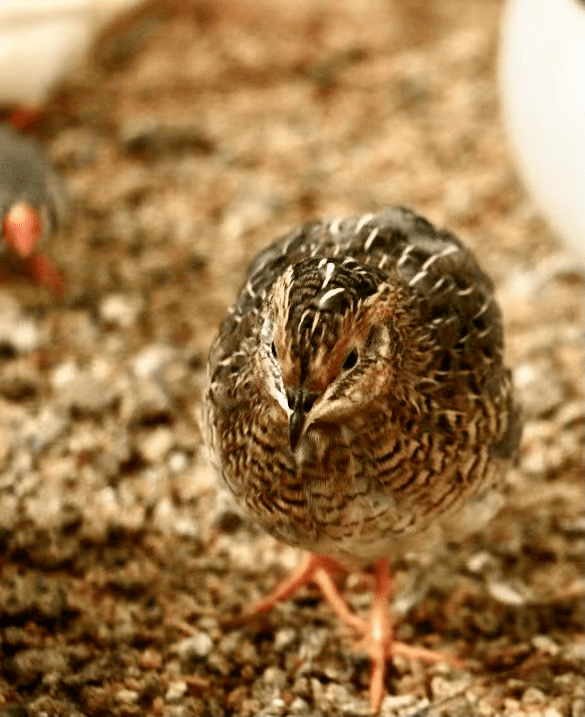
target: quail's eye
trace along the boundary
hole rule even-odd
[[[345,371],[352,369],[357,364],[358,360],[358,353],[356,349],[353,349],[347,356],[343,364],[342,365],[342,369]]]
[[[274,342],[272,342],[271,347],[271,352],[274,358],[277,358],[277,352],[276,347]]]

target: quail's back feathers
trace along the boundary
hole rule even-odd
[[[267,530],[283,541],[351,562],[364,563],[416,544],[434,526],[451,521],[467,503],[494,488],[516,449],[520,426],[513,402],[509,370],[504,367],[502,321],[491,283],[470,252],[451,232],[436,229],[422,217],[402,208],[391,208],[380,214],[311,224],[273,242],[255,258],[234,307],[227,313],[211,351],[205,413],[211,458],[227,485]]]

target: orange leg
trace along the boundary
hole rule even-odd
[[[40,108],[30,107],[20,107],[10,112],[8,120],[11,125],[17,129],[26,131],[32,129],[37,125],[38,125],[43,117],[43,112]]]
[[[340,593],[332,576],[341,572],[347,572],[346,568],[333,559],[306,552],[297,568],[263,599],[244,612],[240,619],[245,620],[266,613],[278,603],[288,598],[299,588],[312,582],[316,583],[322,591],[324,597],[338,617],[354,631],[360,635],[357,649],[365,651],[371,659],[370,696],[370,707],[375,714],[379,713],[384,695],[384,688],[387,660],[393,655],[401,655],[406,658],[432,664],[437,662],[448,661],[458,666],[463,666],[463,661],[437,651],[414,647],[401,642],[394,641],[388,603],[391,592],[390,563],[389,559],[380,559],[375,564],[375,586],[369,620],[363,620],[353,613]]]
[[[57,297],[62,297],[66,289],[66,280],[64,276],[54,265],[48,257],[40,255],[34,255],[26,259],[24,264],[25,270],[34,280],[52,292]]]
[[[338,562],[330,558],[310,553],[305,553],[300,563],[295,570],[278,584],[268,595],[242,614],[242,619],[246,620],[267,613],[278,603],[284,601],[300,588],[313,582],[319,586],[326,600],[343,622],[348,622],[355,629],[360,629],[359,620],[350,610],[334,582],[332,575],[342,572],[348,572]]]
[[[388,604],[391,587],[390,576],[390,562],[386,559],[381,559],[376,562],[375,569],[375,589],[371,609],[370,618],[366,626],[366,630],[361,642],[371,658],[370,697],[370,706],[375,713],[379,713],[384,693],[384,685],[387,660],[390,656],[393,636]]]
[[[390,563],[389,559],[379,559],[375,565],[375,586],[369,621],[362,621],[362,637],[356,647],[366,652],[371,659],[370,696],[370,707],[375,714],[379,713],[384,695],[384,686],[387,660],[394,655],[400,655],[406,658],[429,664],[447,661],[457,666],[463,666],[464,662],[438,651],[415,647],[393,640],[393,633],[389,610],[388,601],[391,592]]]

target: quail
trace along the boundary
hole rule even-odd
[[[48,258],[38,252],[39,245],[54,231],[65,216],[67,204],[63,182],[44,155],[38,143],[7,126],[0,126],[0,225],[3,248],[8,250],[21,261],[24,268],[35,280],[58,295],[63,292],[65,284],[64,277]]]
[[[391,557],[430,544],[440,532],[451,538],[477,527],[480,513],[476,508],[494,494],[517,448],[520,424],[513,397],[510,371],[504,366],[502,317],[490,281],[465,245],[449,231],[435,229],[428,221],[408,209],[393,206],[379,214],[309,224],[273,242],[253,260],[235,305],[226,313],[210,352],[204,418],[211,461],[224,482],[254,520],[277,539],[307,551],[298,568],[245,616],[263,614],[302,585],[315,581],[337,615],[355,631],[371,660],[370,705],[375,712],[381,708],[387,659],[398,654],[430,663],[445,659],[444,654],[394,641],[388,607]],[[333,580],[335,572],[373,568],[375,585],[370,617],[365,621],[351,611]]]

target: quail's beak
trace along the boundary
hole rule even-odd
[[[19,202],[11,207],[4,217],[2,225],[2,233],[5,241],[17,254],[23,258],[29,257],[33,252],[35,248],[41,232],[42,223],[41,218],[36,210],[31,206],[24,202]]]
[[[289,437],[291,450],[294,452],[297,446],[304,427],[305,419],[305,415],[301,407],[294,408],[289,420]]]
[[[289,419],[289,437],[291,450],[295,452],[306,425],[306,418],[319,394],[307,392],[301,388],[295,394],[292,408],[292,412]]]

